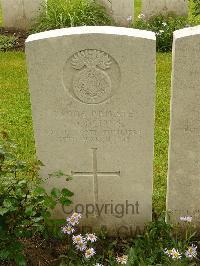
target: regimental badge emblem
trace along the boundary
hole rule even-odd
[[[103,52],[95,50],[86,50],[77,53],[73,56],[71,64],[74,69],[79,71],[74,75],[73,82],[73,89],[75,94],[81,101],[89,103],[99,103],[103,101],[108,98],[111,92],[111,81],[109,76],[105,71],[110,68],[111,62],[109,56]]]
[[[90,104],[97,104],[101,103],[105,101],[112,96],[114,88],[116,90],[116,82],[119,78],[120,74],[119,73],[118,65],[110,55],[105,52],[93,49],[88,49],[79,51],[72,56],[67,62],[66,66],[64,69],[64,82],[66,86],[68,86],[67,81],[69,78],[69,73],[66,72],[71,72],[70,87],[70,91],[73,96],[78,100],[83,103]],[[116,78],[113,77],[117,74]]]

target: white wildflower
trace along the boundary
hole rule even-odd
[[[73,216],[68,217],[66,220],[70,225],[74,226],[79,223],[79,222],[78,218],[77,218],[72,215]]]
[[[132,21],[132,16],[128,16],[130,17],[127,17],[127,21],[130,22]]]
[[[94,234],[86,234],[86,239],[91,242],[92,242],[92,243],[97,241],[97,236]]]
[[[188,222],[192,222],[192,217],[190,216],[181,216],[180,219],[181,221]]]
[[[82,217],[81,213],[74,212],[71,217],[72,217],[76,219],[81,219]]]
[[[68,226],[64,226],[62,227],[62,231],[64,234],[68,234],[68,235],[72,234],[75,230],[71,225],[66,225]]]
[[[167,24],[166,22],[162,22],[162,24],[164,27],[168,25]]]
[[[81,234],[77,235],[76,235],[72,237],[73,244],[77,244],[81,242],[85,242],[85,240]]]
[[[171,257],[172,253],[172,250],[168,250],[167,247],[164,251],[164,252],[167,256]]]
[[[165,248],[164,252],[167,256],[172,258],[173,259],[180,259],[181,257],[181,253],[180,255],[179,251],[174,248],[172,249],[168,249],[170,250],[166,249]]]
[[[171,252],[171,255],[172,259],[181,259],[181,255],[178,250],[177,251],[174,247]]]
[[[81,241],[76,244],[76,248],[81,251],[83,251],[87,249],[87,246],[85,241]]]
[[[141,13],[141,14],[138,15],[138,19],[145,19],[145,15]]]
[[[185,253],[185,256],[188,258],[192,258],[190,259],[195,258],[197,257],[197,246],[196,246],[192,244],[193,245],[189,246]]]
[[[85,258],[88,259],[93,256],[94,256],[96,252],[95,251],[93,248],[90,248],[86,250],[85,253]]]
[[[116,259],[116,261],[121,264],[127,264],[128,258],[128,256],[126,255],[124,255],[120,257],[118,256]]]

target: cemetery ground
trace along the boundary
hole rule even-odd
[[[155,130],[154,155],[154,182],[153,205],[153,213],[154,221],[149,227],[145,235],[135,240],[131,239],[107,239],[102,232],[99,236],[99,244],[97,243],[97,250],[104,255],[97,255],[97,260],[89,263],[84,262],[81,257],[75,253],[70,251],[69,242],[62,238],[57,231],[53,232],[63,240],[59,241],[56,237],[51,237],[45,232],[47,240],[37,236],[30,240],[20,239],[20,241],[25,247],[25,252],[27,263],[34,266],[37,265],[95,265],[95,263],[107,263],[103,265],[117,265],[115,259],[116,255],[129,254],[133,262],[127,265],[153,265],[160,260],[161,265],[200,265],[198,259],[194,262],[187,260],[180,262],[176,261],[174,262],[160,251],[165,249],[164,245],[168,243],[174,244],[176,240],[180,249],[186,248],[190,240],[188,237],[182,241],[177,240],[177,235],[172,237],[171,227],[164,222],[162,214],[165,209],[165,203],[167,179],[167,167],[170,108],[171,65],[171,52],[163,53],[158,52],[157,55],[157,73]],[[17,36],[18,37],[18,43],[14,51],[0,52],[0,129],[8,133],[10,138],[17,144],[17,155],[18,159],[32,163],[35,159],[35,148],[32,123],[31,108],[26,65],[25,60],[25,55],[23,51],[23,43],[26,36],[26,32],[19,32]],[[72,260],[72,264],[67,264],[66,259],[68,255],[77,259]],[[23,258],[19,256],[18,261],[18,265],[25,265]],[[16,264],[5,260],[1,265],[14,265]],[[139,14],[139,8],[140,2],[137,1],[136,13]],[[13,32],[1,32],[5,35],[13,36]],[[166,238],[161,245],[160,238]],[[190,231],[190,225],[188,222],[186,225]],[[196,244],[200,241],[196,238],[194,244]],[[129,247],[136,246],[135,250]],[[13,258],[18,255],[14,253]],[[59,255],[63,255],[62,259]],[[190,16],[192,17],[191,11]]]

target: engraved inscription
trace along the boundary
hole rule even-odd
[[[113,90],[115,90],[119,85],[120,77],[118,64],[114,60],[112,57],[105,52],[93,49],[88,49],[77,52],[66,62],[64,69],[64,84],[68,89],[73,97],[83,103],[90,104],[98,104],[103,102],[110,98],[113,94]],[[68,78],[70,74],[71,78]]]
[[[113,109],[111,110],[107,108],[99,110],[89,110],[87,109],[77,110],[71,106],[63,106],[62,113],[59,114],[60,119],[62,114],[62,120],[67,122],[64,130],[59,129],[56,133],[53,128],[49,133],[51,135],[55,135],[61,141],[65,142],[67,141],[73,143],[80,141],[87,143],[93,143],[94,145],[98,143],[116,143],[120,142],[127,143],[137,138],[137,139],[141,138],[144,133],[138,123],[135,124],[134,122],[137,118],[137,112],[133,109],[128,110],[118,109]]]

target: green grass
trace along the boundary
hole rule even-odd
[[[17,40],[18,39],[14,36],[9,36],[1,35],[0,33],[0,51],[9,51],[9,50],[14,48],[16,44]]]
[[[141,0],[135,0],[134,7],[134,20],[137,20],[138,16],[141,12]]]
[[[154,192],[153,201],[156,211],[160,211],[165,210],[166,187],[167,185],[168,151],[168,142],[170,110],[170,99],[171,77],[171,53],[157,53],[157,78],[156,101],[156,107],[155,130],[155,135],[154,158]]]
[[[43,13],[39,17],[36,21],[36,23],[33,27],[32,32],[39,32],[54,29],[62,28],[66,27],[81,26],[89,25],[93,26],[102,25],[102,26],[107,25],[112,25],[114,22],[104,8],[98,3],[94,1],[86,0],[48,0],[47,10],[44,9]]]
[[[1,72],[0,79],[0,130],[4,130],[10,133],[10,137],[14,139],[19,145],[19,153],[22,158],[30,160],[33,159],[35,152],[34,147],[34,143],[32,127],[30,103],[26,70],[25,61],[25,57],[24,53],[20,52],[5,52],[7,53],[0,52],[0,74]]]
[[[0,5],[0,26],[2,26],[2,21],[3,23],[2,18],[2,12],[1,3]]]
[[[189,2],[189,12],[188,17],[190,25],[191,24],[198,24],[196,25],[200,24],[200,15],[195,17],[194,16],[193,14],[194,10],[194,2],[191,0]]]
[[[0,74],[1,72],[0,81],[0,128],[9,132],[11,137],[18,143],[20,156],[24,159],[32,160],[35,156],[35,151],[31,115],[31,109],[29,95],[24,53],[17,52],[5,52],[7,53],[0,52]],[[154,204],[156,211],[164,210],[165,202],[166,186],[167,164],[168,135],[169,119],[169,98],[170,82],[171,60],[171,53],[167,54],[157,54],[157,85],[156,108],[155,146],[154,175],[155,182],[154,185]]]

